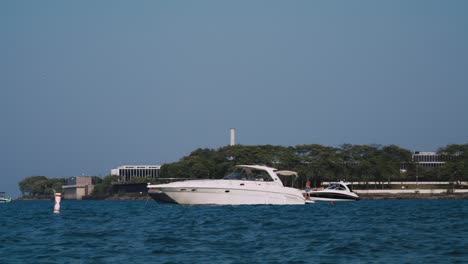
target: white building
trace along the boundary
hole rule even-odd
[[[120,176],[120,181],[124,182],[128,182],[132,180],[134,177],[147,178],[154,178],[152,179],[159,177],[161,165],[125,165],[121,166],[111,170],[111,175],[116,175]]]
[[[438,168],[442,167],[445,163],[443,155],[441,155],[436,152],[425,152],[417,151],[412,154],[412,163],[421,168],[429,169],[434,168]],[[408,163],[404,162],[403,161],[400,165],[400,173],[406,173],[408,169]]]
[[[412,156],[412,161],[416,163],[417,163],[418,166],[425,168],[436,168],[440,167],[445,163],[442,159],[441,155],[436,152],[424,152],[416,151]]]

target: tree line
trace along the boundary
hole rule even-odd
[[[57,192],[62,192],[62,186],[67,183],[65,178],[52,178],[50,179],[45,176],[32,176],[26,178],[19,182],[19,188],[21,192],[23,197],[50,197],[54,194],[54,190]]]
[[[242,145],[228,146],[217,149],[199,148],[177,162],[165,164],[161,167],[161,177],[172,177],[202,179],[212,179],[221,178],[237,164],[262,164],[280,169],[294,170],[303,178],[320,176],[324,181],[336,181],[340,180],[364,182],[409,181],[468,181],[468,144],[456,145],[449,145],[438,150],[441,159],[446,162],[443,166],[436,168],[425,168],[412,161],[412,152],[403,148],[393,145],[384,146],[380,145],[357,145],[345,144],[338,147],[326,146],[315,144],[291,147],[267,145],[255,146],[246,146]],[[405,168],[405,172],[399,171],[403,163]]]
[[[336,181],[340,180],[364,182],[409,181],[468,181],[468,144],[452,144],[438,150],[441,160],[446,162],[443,166],[430,169],[419,166],[412,160],[412,152],[403,148],[393,145],[384,146],[380,145],[357,145],[345,144],[338,147],[325,146],[316,144],[309,145],[287,146],[260,145],[254,146],[239,145],[222,147],[217,149],[199,148],[176,162],[162,165],[159,178],[219,179],[228,173],[235,165],[244,164],[261,164],[283,170],[292,170],[298,172],[303,182],[307,178],[320,176],[324,181]],[[54,190],[58,192],[63,192],[62,185],[66,184],[66,178],[54,178],[50,179],[44,176],[32,176],[20,181],[19,187],[24,196],[38,197],[52,195]],[[93,175],[94,189],[92,195],[112,195],[112,183],[118,181],[119,177],[115,175],[109,175],[102,178]],[[138,183],[152,181],[158,182],[158,179],[144,178],[135,177],[131,182]],[[399,170],[404,163],[405,173]]]

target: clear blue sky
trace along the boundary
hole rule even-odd
[[[0,0],[0,190],[16,196],[20,193],[16,183],[28,176],[66,177],[80,175],[106,175],[110,169],[125,164],[158,164],[176,161],[198,147],[217,148],[229,144],[229,127],[237,128],[237,142],[246,145],[267,144],[280,145],[319,144],[337,146],[343,144],[395,144],[408,149],[431,151],[448,144],[467,142],[468,128],[468,1],[391,0],[387,1],[149,1],[22,1]]]

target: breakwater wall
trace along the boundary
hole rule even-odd
[[[468,199],[468,189],[456,189],[452,190],[442,189],[411,189],[397,190],[391,189],[387,190],[357,190],[355,191],[361,199],[366,200],[386,200],[409,199]]]

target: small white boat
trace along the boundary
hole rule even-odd
[[[9,196],[7,196],[6,197],[5,192],[0,192],[0,203],[5,203],[13,201],[11,200],[13,199]]]
[[[191,180],[176,182],[165,184],[148,184],[148,193],[155,201],[163,203],[172,203],[190,205],[212,204],[215,205],[243,205],[266,204],[288,205],[297,204],[305,204],[305,199],[301,191],[295,188],[285,187],[276,173],[276,169],[265,166],[255,165],[237,165],[234,172],[230,173],[222,179],[212,180]]]
[[[327,188],[320,190],[308,190],[310,191],[304,190],[304,194],[308,200],[317,201],[355,201],[360,199],[358,195],[352,191],[351,187],[346,183],[341,181],[339,182],[332,182]]]

